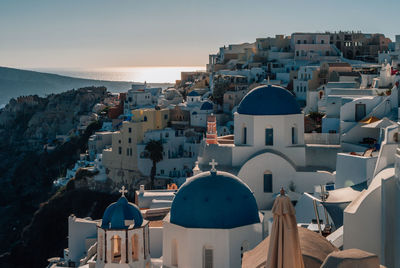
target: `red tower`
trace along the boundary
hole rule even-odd
[[[209,144],[218,144],[217,137],[216,120],[216,116],[212,114],[207,117],[207,124],[206,143]]]

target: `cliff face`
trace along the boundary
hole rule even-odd
[[[71,136],[69,141],[56,147],[54,151],[48,152],[43,150],[43,145],[58,134],[65,134],[71,130],[76,129],[80,116],[90,113],[93,106],[104,98],[107,93],[104,87],[95,88],[91,87],[48,96],[44,98],[36,96],[29,96],[11,100],[9,104],[0,112],[0,215],[0,242],[0,255],[12,251],[15,246],[22,243],[21,237],[22,231],[31,221],[34,214],[38,209],[40,204],[47,201],[54,192],[52,181],[59,176],[61,172],[73,164],[79,158],[79,154],[87,149],[87,142],[90,135],[101,127],[101,122],[96,121],[90,124],[82,135]],[[2,258],[0,258],[0,266],[4,267],[1,262]],[[17,249],[25,248],[18,245]],[[55,225],[60,224],[53,221]]]
[[[24,228],[20,241],[15,245],[11,251],[0,257],[0,263],[1,267],[46,267],[48,258],[55,256],[63,256],[63,249],[68,247],[68,216],[73,214],[79,217],[90,217],[93,219],[101,219],[106,208],[109,204],[118,200],[119,196],[106,193],[91,191],[87,189],[77,189],[66,187],[58,192],[47,201],[41,204],[39,209],[35,212],[29,225]]]
[[[45,98],[40,97],[36,95],[19,97],[10,101],[0,113],[0,136],[4,136],[1,142],[3,146],[18,144],[24,144],[30,147],[29,144],[36,144],[39,146],[44,143],[49,139],[54,139],[57,134],[66,134],[75,128],[79,122],[79,117],[90,113],[93,106],[106,97],[106,88],[102,87],[91,87],[89,88],[83,88],[76,90],[72,90],[59,94],[52,94]]]

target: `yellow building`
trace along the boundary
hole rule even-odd
[[[141,110],[132,110],[132,121],[124,121],[120,130],[112,134],[112,148],[103,150],[103,164],[106,169],[108,177],[115,182],[123,182],[129,185],[134,184],[135,186],[142,175],[138,172],[137,157],[137,144],[143,142],[143,139],[145,132],[151,130],[164,129],[170,120],[170,113],[169,109],[163,109],[159,110],[151,109],[145,109]]]

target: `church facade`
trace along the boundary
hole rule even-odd
[[[263,215],[259,212],[256,201],[249,187],[239,178],[229,173],[216,171],[213,167],[211,171],[204,172],[190,178],[181,186],[175,197],[171,207],[171,211],[163,221],[163,263],[165,267],[191,267],[195,268],[210,267],[240,267],[244,252],[256,246],[263,238]]]
[[[271,208],[276,195],[282,187],[290,191],[301,193],[306,191],[313,192],[315,185],[325,184],[334,181],[334,175],[323,167],[315,167],[307,166],[306,153],[304,139],[304,116],[293,95],[283,87],[268,85],[258,87],[249,92],[243,99],[239,105],[237,111],[234,115],[234,138],[232,144],[208,144],[204,142],[200,151],[198,160],[200,168],[205,167],[211,159],[216,159],[220,165],[219,169],[233,172],[245,182],[254,192],[260,210],[267,210]]]

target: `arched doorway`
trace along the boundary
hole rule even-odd
[[[111,262],[114,263],[120,263],[121,261],[121,252],[122,254],[121,245],[121,237],[117,236],[119,235],[113,235],[111,239]]]

